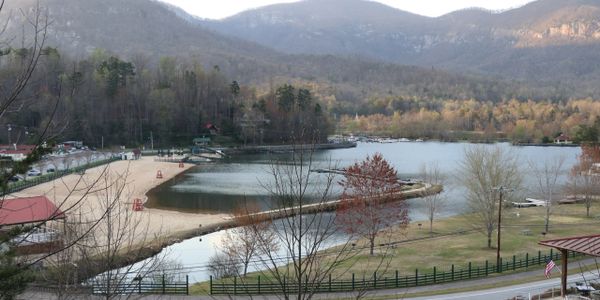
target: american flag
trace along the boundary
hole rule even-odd
[[[548,278],[550,277],[550,273],[552,269],[556,266],[552,259],[547,264],[545,268],[544,274],[546,278]]]

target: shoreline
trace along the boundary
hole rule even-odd
[[[10,197],[27,197],[44,195],[60,209],[64,210],[75,205],[76,209],[66,210],[67,219],[74,219],[82,212],[90,218],[99,218],[103,210],[98,200],[103,195],[99,190],[103,185],[96,181],[106,168],[108,176],[118,176],[126,173],[126,187],[118,201],[128,209],[132,208],[134,199],[139,198],[144,204],[147,200],[147,192],[195,166],[196,165],[187,163],[181,169],[177,163],[159,162],[152,157],[142,157],[139,161],[116,161],[106,165],[88,169],[83,176],[73,174],[11,194]],[[169,240],[182,234],[192,231],[198,232],[199,228],[222,222],[229,214],[208,214],[188,213],[144,207],[143,211],[137,211],[133,213],[140,221],[140,225],[148,229],[144,234],[156,241],[161,240]],[[161,170],[163,179],[156,179],[157,170]],[[95,191],[86,194],[86,190],[93,187]],[[144,238],[140,236],[137,240],[141,242]]]
[[[106,165],[88,169],[84,175],[73,174],[20,191],[10,196],[23,197],[44,195],[60,208],[69,207],[84,197],[81,207],[84,211],[84,215],[91,215],[97,218],[104,212],[98,201],[93,201],[102,196],[91,193],[87,195],[84,188],[80,185],[81,181],[94,182],[95,178],[100,177],[105,169],[111,174],[127,174],[127,192],[125,196],[119,197],[118,201],[131,209],[135,198],[143,199],[143,202],[147,201],[147,193],[151,190],[178,176],[196,165],[187,163],[180,169],[179,164],[155,161],[153,157],[144,157],[137,161],[116,161]],[[138,257],[128,257],[127,253],[123,253],[123,260],[117,264],[129,265],[134,261],[141,261],[157,254],[167,247],[187,239],[238,226],[238,221],[227,214],[190,213],[144,207],[142,211],[131,212],[139,219],[139,225],[147,230],[140,236],[133,236],[134,244],[142,249]],[[420,197],[422,192],[438,192],[441,187],[429,188],[404,191],[406,198]],[[80,218],[80,210],[66,211],[67,220]],[[263,218],[280,217],[277,212],[270,211],[261,214]],[[157,170],[161,170],[163,178],[157,180],[156,175]],[[94,186],[90,183],[87,187]]]

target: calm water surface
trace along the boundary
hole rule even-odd
[[[245,201],[253,202],[264,208],[269,207],[267,194],[262,186],[270,183],[269,164],[273,159],[290,159],[288,153],[274,155],[250,155],[242,156],[220,163],[194,167],[184,174],[151,191],[148,195],[152,206],[161,208],[193,212],[214,213],[229,213]],[[456,173],[465,149],[476,145],[463,143],[413,142],[391,144],[359,143],[357,148],[322,151],[315,154],[313,160],[314,168],[326,168],[332,164],[338,167],[343,168],[363,159],[367,156],[379,152],[394,166],[402,178],[417,178],[422,165],[436,163],[444,175],[448,178],[444,193],[448,203],[438,217],[446,217],[463,213],[465,209],[465,201],[462,189],[456,182]],[[178,262],[184,266],[183,273],[189,274],[192,282],[207,280],[208,276],[205,267],[210,257],[215,253],[224,233],[218,232],[198,238],[193,238],[171,246],[164,250],[170,260]],[[581,150],[577,147],[519,147],[508,144],[498,144],[518,156],[524,171],[525,187],[517,193],[523,196],[534,196],[532,174],[526,171],[530,161],[540,165],[548,160],[554,160],[561,156],[565,158],[565,169],[561,179],[564,183],[569,168],[574,164]],[[422,202],[412,198],[409,202],[411,221],[426,220]],[[483,147],[494,147],[492,144]]]
[[[259,207],[269,208],[267,193],[263,186],[272,182],[272,177],[269,173],[270,162],[276,159],[281,160],[291,159],[289,154],[272,154],[270,155],[249,155],[237,157],[221,163],[202,165],[193,168],[184,174],[151,191],[148,195],[150,200],[149,206],[183,211],[209,213],[229,213],[246,201],[256,203]],[[313,160],[313,169],[326,168],[332,165],[343,168],[363,159],[367,156],[379,152],[394,166],[402,178],[418,178],[420,168],[425,164],[436,163],[444,175],[448,178],[445,194],[450,204],[444,212],[443,216],[455,215],[463,212],[464,202],[460,188],[456,186],[456,172],[465,149],[475,145],[463,143],[412,142],[390,144],[360,143],[356,148],[321,151],[315,154]],[[539,163],[562,156],[566,159],[565,166],[572,166],[581,150],[576,147],[517,147],[501,143],[500,146],[513,151],[519,158],[525,170],[530,160]],[[418,199],[411,200],[411,219],[416,220],[423,219]],[[337,187],[334,192],[340,192]],[[493,147],[491,144],[484,147]],[[526,182],[528,177],[525,171]]]

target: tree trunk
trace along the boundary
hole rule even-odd
[[[487,236],[488,237],[487,242],[487,247],[491,249],[492,247],[492,231],[488,231]]]
[[[590,216],[590,212],[591,202],[590,204],[589,199],[587,204],[586,202],[586,217],[589,218]]]
[[[373,256],[374,254],[375,238],[373,237],[369,239],[370,243],[370,255]]]
[[[431,237],[433,234],[433,220],[431,217],[430,222],[430,226],[429,231]]]

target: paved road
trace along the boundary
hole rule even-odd
[[[556,289],[558,295],[560,292],[560,276],[556,268],[552,273],[552,278],[534,282],[508,286],[491,289],[482,289],[477,291],[446,294],[442,295],[410,298],[406,298],[405,295],[440,290],[474,288],[507,282],[513,282],[542,275],[544,269],[538,269],[529,271],[494,277],[490,277],[472,280],[468,280],[436,285],[424,286],[402,289],[377,290],[368,292],[368,296],[404,299],[423,300],[428,299],[447,300],[460,299],[473,300],[477,299],[494,300],[504,300],[512,298],[519,295],[524,296],[527,300],[529,295],[533,296],[544,292],[552,288]],[[575,282],[583,282],[585,276],[585,280],[598,282],[600,279],[597,269],[592,273],[587,271],[582,275],[578,267],[588,265],[595,266],[596,262],[593,258],[577,262],[570,261],[569,266],[570,270],[568,278],[569,284],[574,285]],[[334,299],[333,295],[327,295],[325,294],[315,297],[319,299]],[[352,297],[352,294],[345,294],[342,296]]]
[[[502,300],[511,299],[517,296],[521,296],[525,299],[538,299],[536,298],[530,298],[549,290],[553,288],[557,291],[555,296],[560,296],[560,277],[551,279],[499,288],[468,292],[423,297],[411,298],[406,299],[419,300],[433,299],[440,300],[451,300],[456,299],[473,300],[477,299],[496,300]],[[597,280],[599,276],[597,271],[593,273],[587,272],[583,275],[579,274],[574,275],[570,275],[568,281],[569,285],[574,285],[575,282],[584,282],[583,276],[588,281],[593,279]]]

